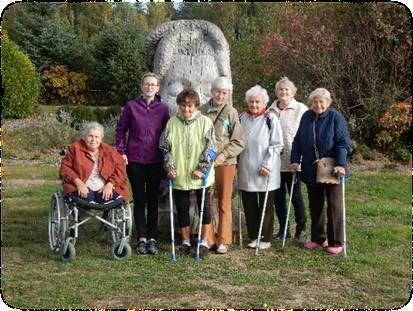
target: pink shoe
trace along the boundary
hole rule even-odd
[[[327,240],[323,240],[325,241],[321,244],[319,244],[310,240],[311,241],[307,241],[304,245],[304,248],[309,249],[314,249],[318,247],[322,247],[324,248],[328,247],[328,243]]]
[[[337,246],[331,246],[326,248],[326,252],[329,254],[338,254],[342,252],[343,250],[343,246],[339,245]]]

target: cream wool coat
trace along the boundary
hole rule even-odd
[[[280,188],[280,153],[283,147],[283,140],[281,126],[276,116],[270,112],[266,112],[265,114],[255,118],[248,113],[244,113],[239,117],[244,131],[246,146],[244,150],[240,153],[238,165],[238,189],[250,192],[262,192],[274,190]],[[267,176],[263,176],[259,174],[259,169],[263,166],[270,170],[268,189],[267,186]],[[269,119],[270,129],[267,123],[267,117]]]
[[[277,102],[276,101],[271,105],[269,109],[277,116],[281,126],[283,135],[283,140],[284,146],[283,151],[281,155],[281,172],[287,172],[291,171],[290,166],[290,161],[292,145],[295,136],[299,126],[302,115],[309,109],[304,104],[292,99],[288,106],[284,110],[280,110],[277,106]]]

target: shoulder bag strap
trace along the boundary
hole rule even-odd
[[[215,125],[223,111],[226,107],[227,104],[224,104],[223,108],[222,108],[216,117],[213,123],[214,127]]]
[[[313,144],[315,152],[316,159],[314,163],[318,162],[319,160],[319,154],[318,149],[316,145],[316,132],[315,125],[316,119],[314,119],[313,122],[312,126],[313,134]]]

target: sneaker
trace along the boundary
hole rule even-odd
[[[248,248],[256,248],[257,244],[257,239],[254,240],[247,245]]]
[[[273,237],[274,239],[279,240],[283,240],[284,236],[284,231],[280,231],[274,236]],[[289,239],[291,236],[290,232],[288,230],[286,234],[286,239]]]
[[[186,244],[180,244],[182,245],[178,248],[178,252],[184,255],[189,255],[190,253],[191,246]]]
[[[149,254],[154,255],[158,253],[158,249],[157,249],[155,240],[152,239],[150,240],[146,243],[146,252]]]
[[[295,239],[300,243],[305,243],[306,239],[306,233],[303,229],[303,231],[301,231],[297,233],[296,232]]]
[[[314,249],[318,247],[322,247],[324,248],[328,247],[328,243],[327,240],[323,240],[325,241],[321,244],[319,244],[310,240],[310,241],[305,242],[304,244],[304,248],[309,249]]]
[[[271,242],[260,242],[259,247],[260,251],[261,250],[267,249],[271,247]]]
[[[337,246],[330,246],[325,249],[328,254],[338,254],[342,252],[343,250],[343,246],[342,246],[338,244]]]
[[[216,253],[220,254],[224,254],[227,253],[228,249],[228,247],[224,244],[220,244],[216,250]]]
[[[140,254],[146,254],[147,252],[146,245],[146,241],[140,240],[138,243],[138,247],[136,248],[136,252]]]
[[[199,254],[200,258],[204,258],[208,256],[209,250],[208,246],[202,245],[200,245],[199,248]]]

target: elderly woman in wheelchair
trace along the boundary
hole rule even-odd
[[[59,175],[63,182],[63,191],[55,192],[52,197],[49,219],[49,244],[51,249],[58,252],[63,261],[72,261],[75,256],[75,243],[78,236],[78,227],[91,219],[95,219],[101,222],[103,226],[111,231],[113,242],[111,253],[112,257],[117,260],[127,260],[132,252],[129,243],[131,232],[131,210],[128,204],[128,189],[126,179],[126,171],[123,158],[114,148],[102,141],[104,134],[104,127],[96,122],[89,122],[84,127],[82,138],[72,143],[68,148],[61,162]],[[79,212],[87,216],[80,221]]]

